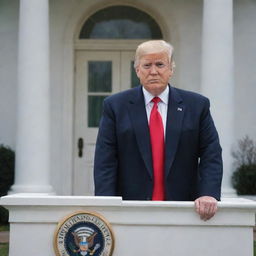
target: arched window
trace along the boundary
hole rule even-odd
[[[160,28],[154,19],[146,13],[139,10],[133,7],[127,6],[111,6],[98,11],[86,20],[80,32],[79,39],[161,39],[163,36]]]

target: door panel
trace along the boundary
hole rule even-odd
[[[134,52],[130,51],[76,51],[76,58],[75,92],[75,119],[74,152],[74,168],[73,191],[74,195],[94,195],[93,170],[93,166],[96,136],[97,136],[99,120],[102,112],[102,103],[105,97],[118,92],[132,87],[132,83],[135,79],[132,65],[133,65]]]

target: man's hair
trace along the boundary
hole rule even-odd
[[[169,63],[172,70],[175,66],[175,64],[173,58],[173,50],[174,50],[172,45],[163,40],[151,40],[142,43],[137,47],[135,55],[134,68],[136,68],[139,64],[141,57],[143,57],[145,55],[150,54],[163,52],[167,53],[167,54],[169,58]]]

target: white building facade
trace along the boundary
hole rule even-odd
[[[0,133],[0,142],[15,149],[16,157],[15,183],[12,192],[53,193],[64,195],[93,195],[92,169],[97,128],[101,105],[103,98],[116,92],[130,88],[136,83],[132,66],[135,49],[140,42],[153,38],[161,38],[173,44],[176,69],[170,84],[176,87],[201,93],[210,98],[212,114],[219,132],[223,153],[224,166],[223,195],[227,196],[235,194],[230,182],[233,169],[231,152],[239,139],[247,134],[255,140],[256,122],[254,100],[256,93],[256,75],[254,62],[256,58],[256,33],[254,27],[256,23],[256,2],[252,0],[160,0],[156,2],[141,0],[118,1],[86,0],[0,0],[0,116],[1,120]]]

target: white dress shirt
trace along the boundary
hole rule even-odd
[[[164,135],[165,133],[166,128],[167,112],[168,108],[169,90],[169,86],[167,86],[165,90],[159,95],[158,96],[161,100],[158,104],[158,110],[162,118],[164,130]],[[154,96],[150,93],[143,87],[143,91],[145,103],[145,105],[147,116],[148,122],[149,122],[151,111],[153,107],[154,103],[150,101],[152,101],[152,99],[156,96]]]

